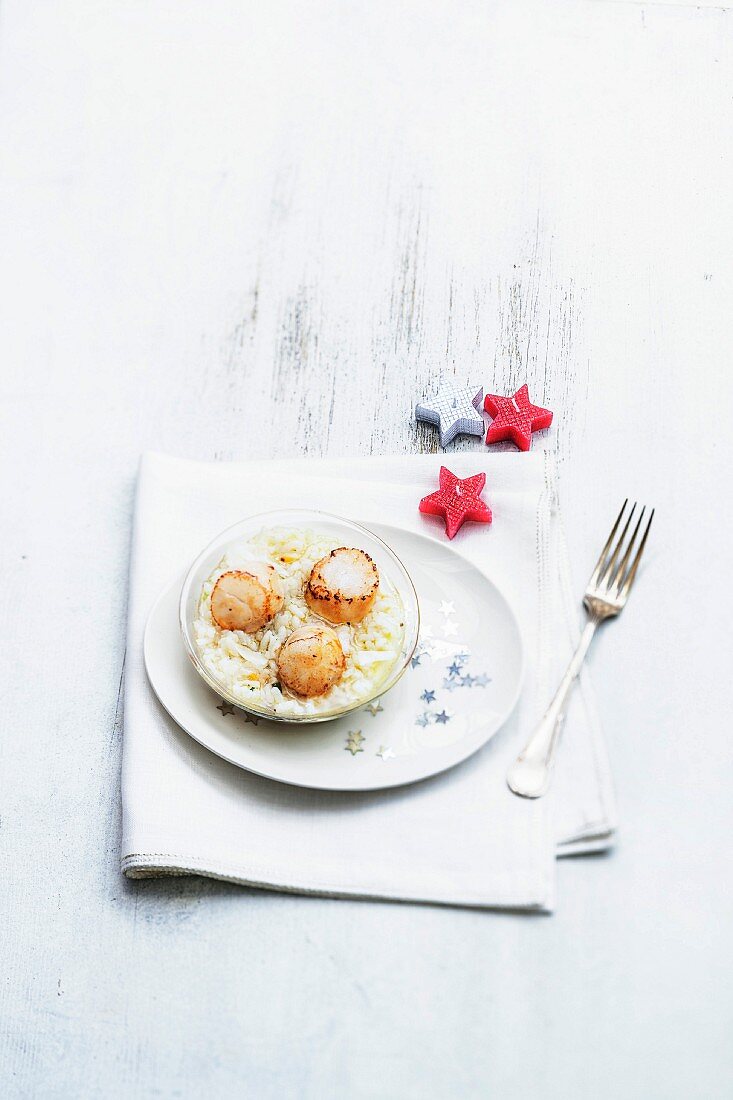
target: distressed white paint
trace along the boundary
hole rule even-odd
[[[0,11],[0,108],[3,135],[2,476],[2,947],[0,1062],[4,1096],[501,1097],[717,1097],[731,1094],[730,1001],[720,970],[732,913],[723,885],[729,866],[731,743],[720,703],[732,656],[721,589],[729,556],[729,477],[733,16],[721,7],[620,3],[282,3],[5,0]],[[120,709],[129,520],[137,454],[146,446],[203,458],[432,449],[435,433],[411,420],[412,402],[441,370],[502,390],[528,379],[533,397],[554,409],[567,519],[580,584],[619,497],[635,492],[660,508],[647,568],[622,622],[608,630],[592,656],[618,784],[622,833],[613,856],[561,865],[559,912],[549,920],[256,894],[209,881],[123,882],[117,868]]]

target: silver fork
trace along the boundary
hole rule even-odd
[[[619,558],[637,506],[633,505],[618,540],[613,544],[628,503],[628,498],[623,505],[588,583],[583,599],[588,618],[577,648],[553,699],[531,739],[509,771],[507,781],[512,791],[518,795],[529,798],[538,798],[548,790],[554,757],[559,741],[566,708],[566,703],[597,628],[603,622],[620,614],[625,605],[634,582],[654,516],[654,508],[651,512],[633,561],[631,557],[647,508],[643,507],[620,562]]]

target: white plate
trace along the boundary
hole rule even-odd
[[[449,547],[433,539],[385,525],[368,524],[404,562],[416,587],[420,605],[421,637],[410,667],[400,681],[377,703],[324,724],[301,725],[257,719],[224,703],[201,679],[186,654],[179,629],[178,608],[182,577],[161,596],[149,616],[144,637],[144,658],[149,681],[163,706],[179,725],[199,743],[239,767],[281,782],[311,788],[337,790],[369,790],[396,786],[424,779],[459,763],[487,742],[510,716],[519,696],[523,667],[522,643],[517,620],[503,595],[486,575]]]

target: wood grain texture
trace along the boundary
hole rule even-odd
[[[3,138],[2,429],[0,844],[2,863],[1,1094],[8,1097],[459,1097],[713,1098],[731,1095],[730,996],[722,975],[728,953],[732,754],[721,699],[732,656],[722,591],[727,582],[731,323],[733,17],[726,6],[628,3],[277,3],[5,0],[0,11],[0,120]],[[550,920],[274,896],[203,881],[125,882],[118,873],[118,788],[127,560],[136,464],[145,447],[205,459],[437,450],[435,431],[413,421],[414,400],[446,374],[506,392],[523,382],[557,417],[547,441],[561,460],[565,514],[580,584],[618,501],[631,492],[660,508],[645,574],[617,632],[603,637],[592,659],[618,783],[622,836],[613,856],[561,865],[559,911]]]

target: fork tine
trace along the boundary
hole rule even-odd
[[[615,586],[618,594],[625,578],[627,568],[644,516],[647,506],[643,506],[629,543],[618,567],[613,576],[609,574],[608,585],[609,590]]]
[[[629,513],[620,536],[618,540],[611,556],[606,566],[603,570],[598,580],[598,585],[608,578],[606,585],[608,589],[617,573],[616,566],[616,562],[627,535],[637,505],[635,501]]]
[[[634,560],[623,584],[619,592],[619,597],[625,601],[633,585],[636,574],[645,546],[655,513],[655,509],[653,508]]]
[[[624,502],[605,545],[602,551],[589,582],[590,588],[597,584],[603,570],[605,561],[612,544],[626,507],[628,503],[628,497]]]

